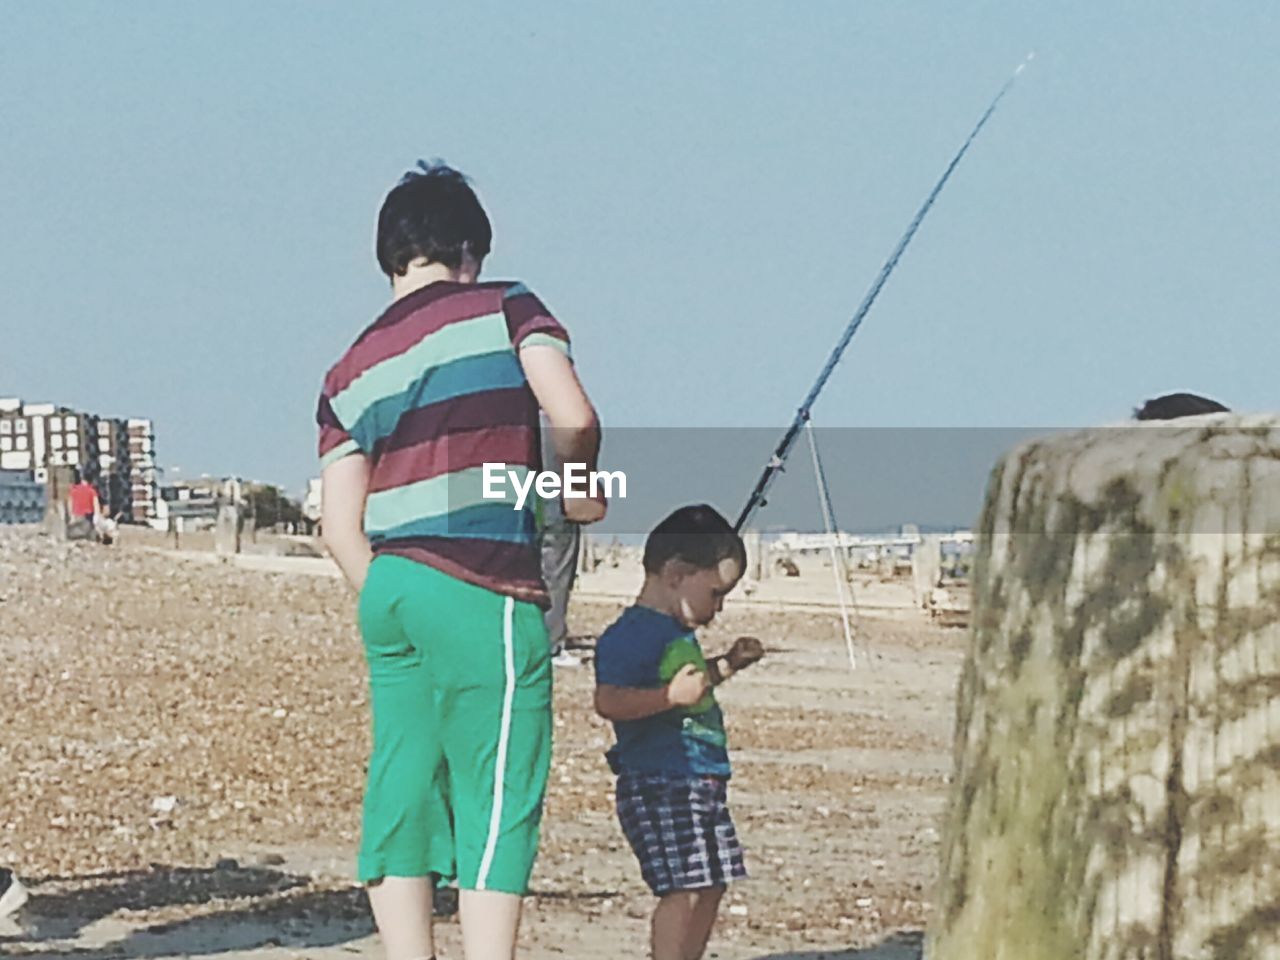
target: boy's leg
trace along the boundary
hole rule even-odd
[[[653,916],[651,945],[653,960],[701,960],[725,888],[721,886],[694,890],[680,890],[665,894],[659,900]]]
[[[674,891],[660,897],[652,918],[651,927],[651,960],[685,960],[685,945],[693,915],[697,891]]]
[[[716,920],[720,903],[726,888],[722,885],[696,891],[692,914],[686,931],[684,960],[701,960]]]
[[[697,791],[700,798],[701,832],[705,846],[701,852],[705,858],[710,885],[700,890],[686,945],[686,960],[698,960],[703,954],[714,926],[727,882],[745,879],[747,875],[742,849],[727,803],[727,786],[725,781],[709,777],[699,782]]]
[[[370,672],[373,739],[364,804],[359,870],[360,879],[369,885],[370,900],[389,960],[419,960],[432,955],[432,875],[451,876],[454,867],[444,767],[436,702],[423,638],[431,629],[430,621],[404,617],[404,597],[421,593],[421,565],[391,557],[375,559],[360,598],[359,619]]]
[[[726,803],[725,781],[716,778],[639,774],[622,774],[616,788],[618,814],[623,831],[638,858],[645,881],[660,899],[653,918],[652,941],[654,960],[697,960],[705,949],[727,881],[746,877],[741,850]]]

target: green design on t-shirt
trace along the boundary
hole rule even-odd
[[[694,664],[703,674],[708,674],[708,666],[700,648],[690,637],[679,637],[667,646],[659,662],[658,671],[660,682],[665,685],[687,664]],[[716,703],[712,690],[709,686],[707,691],[701,699],[691,706],[684,708],[684,712],[689,715],[702,714],[712,709]]]

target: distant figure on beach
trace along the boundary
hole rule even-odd
[[[595,470],[600,440],[598,419],[570,360],[569,333],[522,282],[478,280],[492,238],[489,218],[463,175],[440,163],[409,172],[386,197],[378,218],[376,254],[392,288],[392,302],[327,373],[318,407],[323,540],[360,598],[358,618],[370,675],[373,741],[367,776],[358,871],[368,891],[388,960],[426,960],[434,955],[432,897],[435,882],[457,879],[466,960],[511,960],[537,847],[551,755],[551,658],[543,612],[548,605],[533,499],[515,509],[515,495],[493,498],[482,480],[486,462],[532,471],[539,467],[539,409],[551,424],[557,459]],[[606,512],[603,501],[578,497],[562,503],[567,520],[594,523]]]
[[[74,483],[69,489],[67,499],[67,513],[68,517],[67,532],[68,540],[88,540],[96,537],[103,510],[99,495],[94,485],[85,480],[80,472],[76,470]]]
[[[570,521],[565,515],[561,498],[557,497],[540,500],[540,550],[542,574],[547,587],[549,602],[545,617],[553,665],[565,667],[580,666],[580,661],[567,651],[568,633],[567,615],[570,597],[575,582],[580,553],[581,525]],[[556,456],[553,431],[543,417],[542,430],[542,469],[562,472],[563,466]]]
[[[1166,420],[1216,413],[1230,412],[1229,408],[1214,400],[1195,394],[1179,392],[1164,395],[1147,401],[1134,411],[1134,419],[1141,421]]]

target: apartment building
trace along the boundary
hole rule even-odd
[[[96,486],[106,510],[126,521],[145,522],[155,516],[156,472],[154,457],[154,432],[151,420],[110,418],[51,403],[25,403],[17,398],[0,398],[0,470],[29,472],[37,483],[46,483],[50,468],[71,467]]]

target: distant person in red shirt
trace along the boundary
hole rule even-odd
[[[67,507],[69,516],[67,531],[68,539],[95,539],[102,510],[101,502],[96,488],[76,472],[76,481],[68,492]]]
[[[100,500],[96,488],[77,473],[75,483],[70,489],[68,496],[68,503],[71,519],[93,519],[100,511]]]

